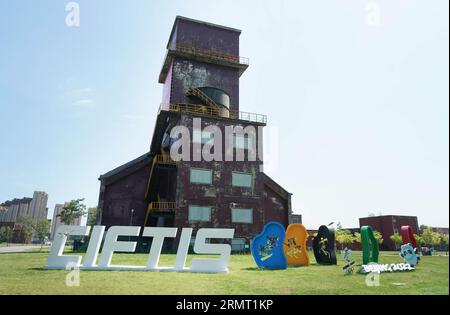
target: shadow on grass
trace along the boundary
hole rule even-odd
[[[248,267],[246,268],[242,268],[239,270],[252,271],[275,271],[284,270],[282,269],[267,269],[255,267]],[[301,267],[289,267],[289,269],[296,268],[303,268]]]
[[[50,269],[46,269],[42,267],[35,267],[31,268],[28,268],[28,270],[41,271],[51,271]]]

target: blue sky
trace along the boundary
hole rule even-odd
[[[49,210],[52,215],[54,204],[84,196],[89,207],[97,204],[99,187],[98,176],[142,154],[148,149],[157,111],[162,95],[162,85],[157,83],[167,41],[175,16],[180,15],[242,29],[240,54],[250,58],[250,68],[241,78],[240,110],[267,114],[269,124],[279,129],[279,168],[268,173],[293,194],[293,210],[304,215],[304,222],[309,229],[331,221],[339,221],[346,227],[358,226],[358,218],[369,213],[418,215],[420,224],[448,226],[449,194],[448,1],[393,0],[262,1],[146,1],[80,0],[80,28],[70,28],[65,24],[67,0],[21,1],[5,0],[0,2],[0,162],[0,201],[30,195],[35,189],[49,192]],[[374,2],[380,10],[379,26],[367,23],[368,17],[375,12],[367,9]]]

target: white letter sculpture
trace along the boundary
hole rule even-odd
[[[183,228],[180,239],[174,267],[162,267],[158,265],[164,238],[168,237],[172,238],[176,237],[177,228],[159,227],[145,227],[142,237],[152,237],[152,244],[149,254],[147,266],[128,266],[110,265],[114,252],[134,252],[136,248],[136,241],[118,241],[118,236],[139,236],[141,227],[133,226],[114,226],[109,228],[106,235],[99,264],[96,263],[105,228],[104,226],[97,226],[93,227],[89,245],[82,265],[80,265],[82,256],[74,256],[62,255],[68,236],[72,235],[85,236],[89,235],[90,227],[82,226],[61,226],[57,231],[45,269],[65,269],[69,264],[82,270],[124,270],[147,271],[153,270],[170,271],[195,272],[220,273],[227,272],[231,248],[230,244],[208,244],[206,239],[232,239],[234,235],[234,229],[199,229],[197,233],[194,248],[195,254],[213,254],[220,255],[218,259],[206,258],[198,258],[192,259],[190,267],[185,267],[188,252],[193,228]]]
[[[47,269],[65,269],[69,265],[74,268],[79,267],[81,262],[82,256],[66,255],[62,255],[68,236],[85,236],[89,234],[90,227],[86,226],[60,226],[55,234],[55,237],[52,245],[50,254],[48,258],[47,266],[44,267]]]

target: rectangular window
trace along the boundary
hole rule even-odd
[[[233,172],[232,175],[232,186],[237,187],[252,187],[252,184],[253,178],[252,174],[237,172]]]
[[[207,143],[211,140],[213,141],[214,139],[214,133],[206,131],[202,131],[197,129],[194,129],[193,132],[193,142],[196,143],[206,144]]]
[[[250,224],[253,223],[253,210],[251,209],[237,208],[232,208],[232,223],[246,223]]]
[[[212,184],[212,170],[205,169],[191,168],[190,173],[190,181],[191,183],[200,184]]]
[[[252,138],[248,135],[246,135],[234,134],[233,143],[234,148],[239,149],[243,149],[250,150],[252,147]]]
[[[209,222],[211,219],[211,207],[199,206],[189,206],[189,222]]]

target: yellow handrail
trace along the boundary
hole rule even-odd
[[[155,155],[152,161],[152,164],[150,169],[149,174],[145,196],[147,198],[148,195],[150,190],[150,182],[152,178],[154,170],[156,164],[167,165],[177,165],[177,162],[172,160],[169,154],[158,154],[156,155]]]
[[[230,54],[213,50],[196,47],[194,47],[190,45],[185,44],[177,43],[176,48],[177,50],[186,52],[205,56],[223,60],[229,62],[242,64],[247,65],[249,65],[249,58]]]
[[[171,159],[170,155],[166,154],[157,154],[159,155],[155,155],[155,163],[160,164],[166,164],[173,165],[177,164],[177,162]]]
[[[163,212],[170,213],[174,213],[176,210],[176,202],[152,202],[148,204],[144,225],[145,227],[147,224],[148,219],[149,215],[153,212],[160,213],[165,213]]]
[[[167,105],[165,104],[161,104],[160,109],[165,108],[172,112],[185,112],[199,115],[216,117],[220,117],[220,112],[218,109],[207,106],[200,104],[177,103],[179,104],[171,104]],[[229,110],[229,117],[226,118],[260,123],[267,124],[267,116],[265,115],[234,110]]]

